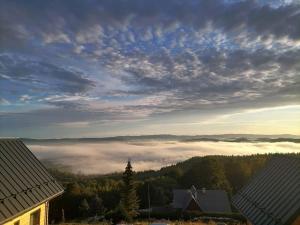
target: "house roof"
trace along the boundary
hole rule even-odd
[[[188,206],[191,201],[191,200],[195,200],[201,210],[205,212],[217,212],[222,213],[231,212],[231,209],[229,200],[226,191],[220,190],[192,190],[194,189],[192,186],[191,190],[177,189],[173,190],[173,198],[172,207],[177,208],[185,210]]]
[[[297,215],[300,215],[300,158],[296,156],[294,157],[290,156],[288,157],[278,156],[273,158],[267,163],[266,167],[262,169],[247,186],[246,186],[237,194],[233,197],[233,203],[250,222],[255,225],[270,225],[274,224],[283,225],[291,224]]]
[[[50,175],[42,164],[24,144],[21,140],[13,139],[0,139],[0,224],[15,217],[32,208],[62,193],[64,188]]]

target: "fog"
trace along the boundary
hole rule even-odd
[[[29,147],[39,159],[48,161],[56,165],[64,166],[69,168],[74,172],[78,172],[86,174],[102,174],[114,172],[118,172],[123,170],[128,159],[132,160],[133,166],[136,171],[156,169],[179,162],[194,156],[215,155],[243,155],[267,153],[285,153],[300,152],[300,144],[288,142],[266,143],[267,142],[247,143],[221,142],[193,142],[161,141],[152,141],[140,142],[129,142],[77,143],[34,144],[28,145]]]

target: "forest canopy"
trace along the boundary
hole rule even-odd
[[[214,156],[194,157],[174,165],[165,167],[155,171],[154,170],[138,172],[134,173],[135,186],[140,209],[145,209],[149,207],[149,196],[151,200],[151,207],[157,207],[166,206],[170,204],[172,200],[172,190],[176,188],[189,188],[193,185],[198,188],[215,189],[222,189],[227,191],[230,197],[243,187],[265,164],[270,158],[278,156],[278,154],[256,154],[258,155],[240,156]],[[50,209],[50,221],[62,221],[62,209],[64,212],[64,219],[71,220],[97,216],[100,218],[109,218],[114,217],[119,206],[124,182],[122,178],[122,173],[118,173],[103,175],[89,175],[75,174],[49,167],[49,171],[65,186],[65,191],[63,195],[52,202]],[[299,157],[299,154],[283,154],[293,157]],[[132,165],[134,171],[134,161]]]

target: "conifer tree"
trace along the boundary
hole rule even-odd
[[[134,181],[134,172],[133,172],[130,160],[129,159],[127,165],[123,174],[123,183],[124,183],[122,192],[121,197],[120,208],[123,215],[127,221],[132,221],[132,219],[138,215],[137,211],[139,207],[139,200],[137,196],[136,189]]]

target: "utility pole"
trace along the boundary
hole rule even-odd
[[[66,222],[65,221],[65,215],[63,207],[62,209],[62,223]]]
[[[148,194],[147,193],[148,197],[148,219],[150,223],[150,209],[151,211],[150,206],[150,192],[149,188],[150,190],[149,186],[149,182],[148,185],[148,192],[147,190]]]

